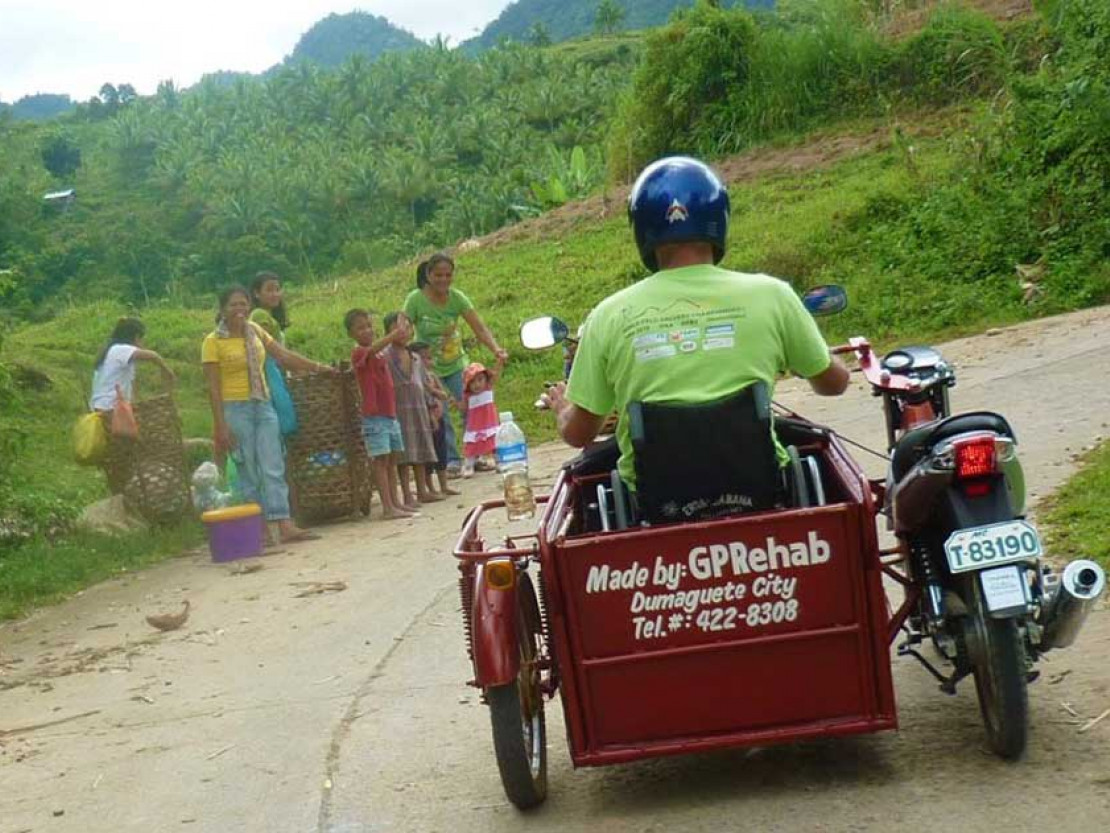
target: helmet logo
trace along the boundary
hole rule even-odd
[[[689,216],[688,209],[675,198],[672,203],[668,208],[666,212],[667,223],[672,224],[688,220]]]

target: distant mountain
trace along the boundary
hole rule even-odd
[[[425,48],[426,44],[410,33],[391,24],[386,18],[359,11],[343,14],[331,14],[316,23],[301,37],[293,51],[285,60],[286,65],[305,61],[331,68],[342,66],[351,56],[360,55],[372,59],[390,51],[401,51]]]
[[[68,95],[58,94],[41,93],[23,97],[13,104],[0,103],[0,113],[9,112],[15,120],[33,120],[40,121],[49,119],[71,110],[75,105]]]
[[[503,10],[499,17],[488,25],[480,35],[462,44],[463,48],[471,52],[493,47],[503,39],[528,41],[537,23],[541,24],[552,41],[561,41],[593,32],[599,0],[517,0]],[[630,31],[664,24],[676,7],[693,6],[694,0],[616,0],[626,10],[622,28]],[[773,8],[776,0],[726,0],[725,6],[744,5],[750,8]]]

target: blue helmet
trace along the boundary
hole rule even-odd
[[[717,264],[725,254],[730,207],[727,190],[717,174],[706,164],[690,157],[668,157],[652,163],[641,173],[633,187],[629,199],[629,217],[640,254],[645,265],[653,272],[659,270],[655,249],[662,244],[703,241],[712,244]]]

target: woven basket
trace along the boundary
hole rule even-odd
[[[369,512],[370,494],[369,466],[362,438],[359,388],[352,370],[345,368],[339,373],[294,375],[287,383],[297,412],[299,428],[289,439],[287,449],[287,469],[296,519],[307,523]]]
[[[134,410],[139,429],[139,437],[133,440],[112,437],[104,467],[112,494],[122,493],[127,506],[152,523],[174,522],[192,509],[180,420],[171,395],[163,394],[134,403]]]

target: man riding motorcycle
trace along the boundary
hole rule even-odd
[[[843,363],[831,354],[816,325],[788,283],[766,275],[731,272],[717,267],[725,254],[729,216],[729,198],[724,184],[706,164],[692,158],[670,157],[651,164],[639,176],[629,197],[629,217],[641,258],[653,275],[603,300],[587,318],[568,384],[553,386],[544,397],[557,416],[561,437],[573,447],[585,447],[595,438],[606,416],[615,408],[620,414],[617,435],[621,454],[618,467],[622,481],[635,493],[637,486],[637,464],[630,405],[665,403],[691,405],[721,401],[761,382],[769,393],[778,375],[787,370],[808,380],[816,394],[838,396],[846,390],[850,377]],[[786,454],[772,434],[772,452],[782,466]]]

